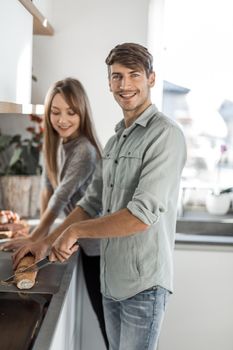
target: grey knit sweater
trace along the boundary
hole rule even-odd
[[[97,153],[95,148],[86,137],[82,136],[72,140],[71,140],[66,143],[61,143],[58,152],[59,176],[59,182],[58,186],[54,191],[44,168],[42,179],[42,188],[45,187],[53,191],[53,194],[49,201],[48,205],[49,209],[57,215],[57,216],[63,212],[67,215],[75,208],[76,204],[83,196],[86,189],[90,182],[97,163]],[[88,255],[95,256],[100,254],[100,243],[99,239],[80,239],[79,241],[84,251]]]

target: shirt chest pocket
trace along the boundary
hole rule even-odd
[[[117,187],[127,190],[127,189],[131,189],[131,190],[137,187],[139,181],[141,170],[142,161],[142,157],[139,152],[135,151],[127,150],[122,150],[119,155],[117,159],[117,162],[115,170],[114,182]]]

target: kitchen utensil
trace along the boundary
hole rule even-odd
[[[28,267],[27,267],[19,272],[16,273],[12,275],[3,281],[6,282],[10,282],[10,281],[15,279],[16,274],[21,274],[27,272],[32,272],[37,271],[46,266],[52,263],[49,259],[49,256],[47,256],[41,260],[38,261]]]
[[[52,294],[57,293],[60,287],[62,278],[63,278],[64,272],[69,266],[68,262],[59,263],[57,262],[46,266],[48,267],[40,270],[37,275],[35,284],[32,289],[27,290],[27,294],[33,294],[37,293],[42,294]],[[0,250],[0,292],[9,292],[18,293],[19,289],[16,287],[15,283],[1,283],[3,281],[14,273],[12,270],[12,252],[1,252]],[[73,261],[77,261],[77,255],[75,255],[70,258],[72,262]]]
[[[8,242],[12,240],[11,238],[1,238],[0,240],[0,244]]]

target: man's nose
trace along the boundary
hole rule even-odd
[[[131,86],[131,81],[129,77],[123,77],[121,80],[120,88],[123,90],[129,89]]]

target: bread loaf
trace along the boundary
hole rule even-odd
[[[34,264],[35,260],[34,256],[24,256],[26,257],[22,258],[18,265],[16,270],[15,271],[16,276],[15,277],[15,282],[16,286],[20,289],[29,289],[33,287],[34,286],[37,274],[37,271],[28,271],[24,273],[21,273],[21,271],[30,266],[33,264]]]
[[[2,228],[0,224],[0,239],[12,238],[13,234],[13,232],[7,228],[5,229]]]

